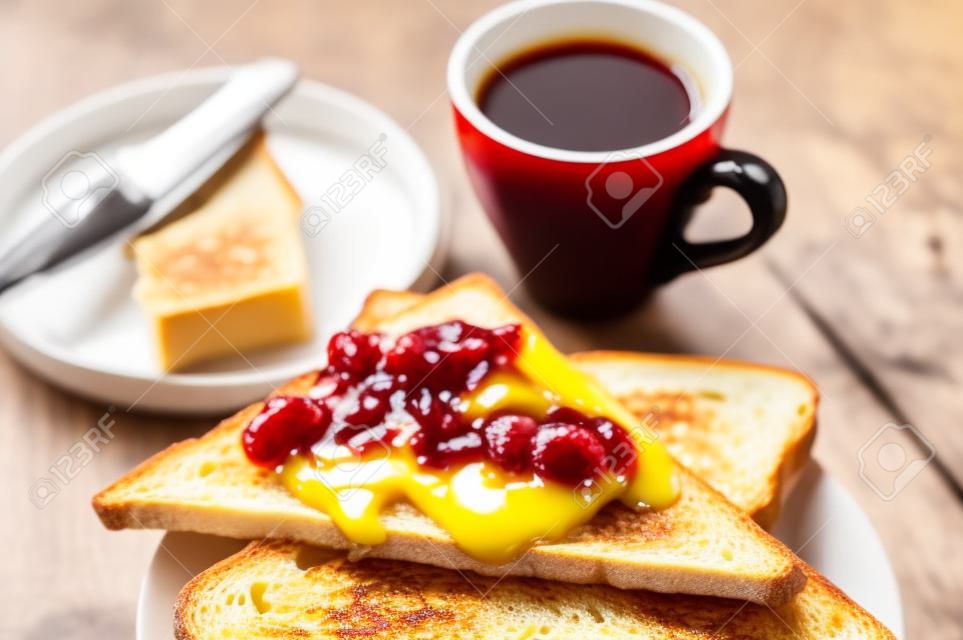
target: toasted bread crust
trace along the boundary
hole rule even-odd
[[[628,593],[604,586],[576,586],[523,578],[494,579],[477,577],[467,581],[453,572],[427,566],[367,559],[355,563],[336,553],[320,554],[296,543],[277,541],[254,543],[195,577],[180,591],[174,607],[175,637],[179,640],[206,640],[227,635],[239,638],[496,638],[525,636],[525,629],[550,628],[554,637],[640,637],[665,640],[701,640],[707,638],[820,640],[828,637],[865,640],[894,638],[885,628],[820,575],[807,566],[808,584],[793,602],[773,609],[729,600],[639,592]],[[224,593],[244,593],[254,584],[268,585],[264,599],[285,604],[283,613],[250,604],[222,606]]]
[[[368,294],[358,315],[352,323],[352,327],[358,330],[367,332],[375,330],[379,322],[392,318],[418,302],[424,298],[424,294],[408,291],[400,291],[377,289]]]

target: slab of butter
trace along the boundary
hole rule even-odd
[[[159,363],[165,371],[181,369],[196,363],[265,346],[307,340],[311,335],[310,309],[304,251],[299,224],[302,202],[271,156],[262,134],[249,143],[212,179],[190,203],[195,207],[173,222],[134,241],[132,246],[139,276],[132,294],[152,320]]]

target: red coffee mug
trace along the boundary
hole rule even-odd
[[[577,315],[603,315],[632,308],[655,286],[686,272],[732,261],[755,251],[775,233],[785,218],[786,192],[780,177],[768,163],[749,153],[724,149],[719,145],[732,93],[732,65],[721,43],[710,30],[683,11],[649,0],[522,0],[498,8],[473,23],[457,41],[448,64],[448,87],[454,110],[457,132],[470,180],[484,208],[507,247],[529,290],[538,301],[554,310]],[[552,148],[524,140],[498,127],[481,112],[475,99],[480,84],[496,62],[541,44],[587,34],[636,45],[688,70],[699,86],[701,106],[688,125],[666,138],[640,147],[610,152],[582,152]],[[727,186],[741,195],[752,213],[753,228],[741,238],[692,244],[682,236],[697,204],[705,201],[715,186]]]

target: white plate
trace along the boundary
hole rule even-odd
[[[866,516],[840,485],[812,463],[798,483],[785,506],[784,513],[774,533],[805,560],[829,578],[894,632],[899,639],[905,637],[902,611],[897,583],[879,537]],[[196,534],[168,533],[156,552],[142,586],[138,605],[137,624],[137,640],[172,640],[172,607],[178,592],[191,577],[243,547],[244,542]]]
[[[308,206],[320,204],[322,195],[382,136],[386,165],[317,233],[305,233],[316,327],[316,340],[301,346],[262,350],[177,374],[162,376],[154,358],[149,322],[129,296],[135,275],[132,263],[124,256],[122,237],[68,268],[35,277],[0,297],[0,341],[13,356],[38,374],[74,392],[125,408],[185,413],[222,413],[264,396],[270,388],[318,365],[326,335],[348,323],[372,288],[408,289],[428,286],[441,255],[444,228],[437,181],[424,155],[408,134],[384,114],[356,97],[316,82],[304,81],[266,118],[270,148]],[[0,245],[16,240],[16,226],[48,214],[42,202],[45,175],[69,153],[93,153],[107,159],[115,147],[151,136],[184,115],[224,82],[230,70],[218,68],[163,75],[116,88],[92,97],[46,120],[0,153]]]

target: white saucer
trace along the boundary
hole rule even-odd
[[[882,622],[901,639],[905,637],[902,609],[896,580],[878,535],[864,513],[842,486],[824,473],[817,464],[812,464],[798,483],[784,508],[784,513],[774,533],[801,557],[830,579]],[[191,577],[243,547],[244,542],[197,534],[169,533],[162,540],[142,585],[137,612],[137,640],[172,640],[173,603],[179,591]]]
[[[245,354],[183,373],[162,375],[155,362],[148,321],[130,297],[135,269],[123,252],[123,238],[111,243],[88,258],[53,273],[39,275],[0,296],[0,342],[20,362],[43,377],[74,392],[127,409],[188,413],[223,413],[261,397],[274,386],[319,364],[326,336],[350,322],[368,292],[377,287],[397,289],[427,287],[442,255],[444,228],[437,181],[423,153],[407,133],[383,113],[354,96],[316,82],[304,81],[266,118],[270,148],[308,207],[321,202],[321,196],[382,136],[386,165],[318,232],[311,226],[305,232],[317,336],[312,343]],[[0,246],[16,240],[16,227],[29,219],[50,214],[44,209],[41,197],[45,176],[67,153],[94,153],[107,158],[113,148],[154,134],[184,115],[226,80],[229,69],[217,68],[170,74],[128,84],[94,96],[44,121],[0,154]]]

